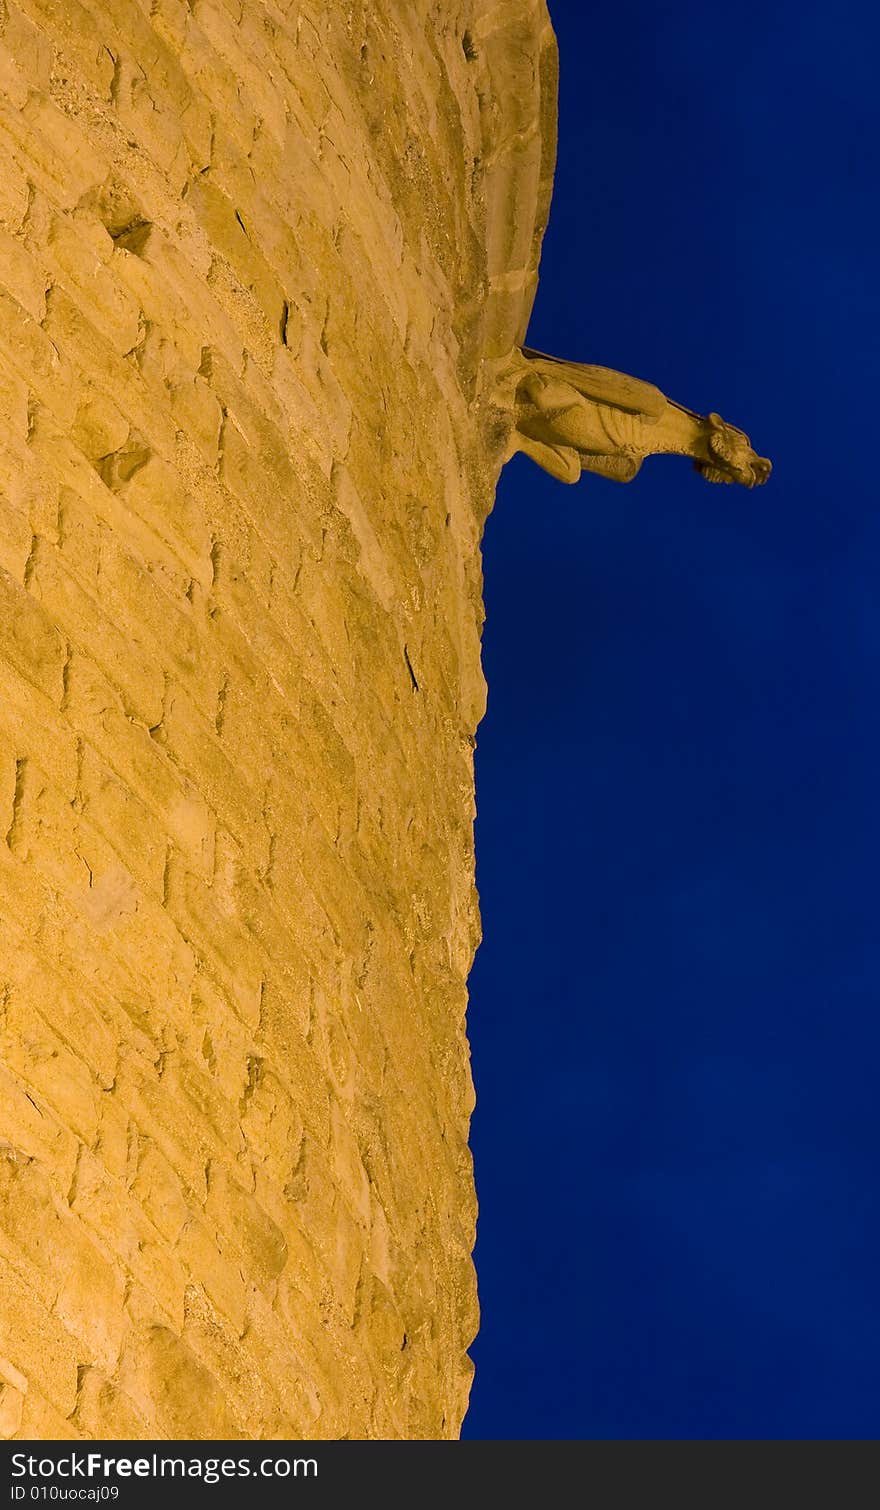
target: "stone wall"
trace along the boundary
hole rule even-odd
[[[479,535],[493,496],[497,455],[486,439],[480,365],[523,335],[552,177],[555,47],[542,0],[0,0],[0,1431],[17,1437],[455,1437],[466,1405],[477,1313],[471,1256],[475,1209],[467,1134],[472,1095],[465,1030],[466,980],[479,930],[473,878],[473,739],[483,706]]]

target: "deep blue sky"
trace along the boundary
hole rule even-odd
[[[519,456],[505,471],[485,541],[489,707],[478,745],[478,872],[485,936],[471,980],[470,1024],[478,1098],[473,1137],[481,1211],[477,1256],[483,1315],[467,1436],[505,1438],[876,1437],[880,1428],[880,932],[877,915],[880,826],[878,415],[880,332],[878,23],[874,7],[825,4],[550,0],[562,62],[559,169],[530,343],[561,356],[611,365],[652,380],[684,404],[737,422],[776,466],[764,490],[709,487],[682,461],[655,458],[626,488],[589,475],[568,489]]]

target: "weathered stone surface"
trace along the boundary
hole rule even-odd
[[[555,44],[542,0],[0,0],[0,1394],[0,1434],[27,1437],[454,1437],[466,1406],[476,1317],[465,983],[478,933],[472,854],[472,747],[483,704],[479,539],[501,457],[482,360],[503,358],[524,335],[553,172]]]

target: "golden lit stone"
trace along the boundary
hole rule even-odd
[[[465,1028],[466,979],[479,931],[473,880],[473,734],[483,710],[479,538],[513,420],[498,408],[495,365],[524,340],[553,175],[556,50],[543,0],[301,0],[2,0],[0,25],[0,1428],[6,1437],[456,1437],[466,1404],[477,1312],[471,1256],[475,1209],[467,1142],[472,1096]]]

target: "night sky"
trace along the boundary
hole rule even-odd
[[[479,731],[477,857],[485,939],[472,974],[469,1021],[478,1099],[472,1134],[481,1207],[477,1256],[483,1314],[467,1438],[876,1438],[880,1427],[880,932],[877,921],[879,722],[878,467],[880,28],[874,7],[824,4],[550,0],[562,62],[558,176],[529,341],[543,351],[631,371],[701,413],[713,408],[746,431],[776,469],[763,490],[708,486],[683,459],[654,458],[627,487],[589,475],[569,489],[518,456],[505,471],[485,536],[487,716]]]

